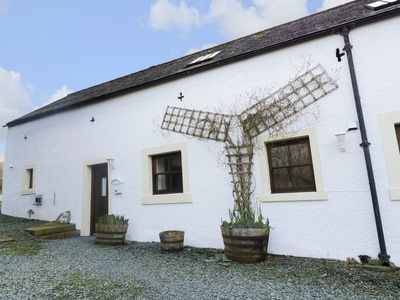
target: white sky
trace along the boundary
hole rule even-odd
[[[0,162],[4,157],[4,151],[6,131],[3,125],[24,114],[76,91],[144,69],[230,40],[302,17],[315,12],[345,3],[351,0],[257,0],[154,0],[150,1],[80,0],[0,0]]]

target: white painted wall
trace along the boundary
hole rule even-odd
[[[339,89],[318,102],[319,118],[299,121],[293,128],[314,128],[317,132],[324,187],[329,199],[320,201],[288,201],[270,202],[267,196],[262,204],[263,214],[269,217],[273,228],[270,239],[269,253],[339,259],[365,254],[376,257],[379,249],[367,176],[359,130],[348,132],[345,143],[346,151],[340,152],[334,133],[347,129],[347,123],[357,119],[346,56],[340,64],[335,57],[335,49],[343,49],[343,39],[339,34],[298,45],[147,89],[94,105],[62,113],[17,126],[8,129],[4,172],[3,213],[26,218],[28,209],[34,209],[34,219],[54,220],[61,211],[71,210],[73,222],[85,232],[85,202],[87,191],[84,184],[87,174],[85,165],[89,161],[111,158],[115,159],[115,169],[110,169],[110,181],[116,178],[124,182],[124,191],[121,195],[110,194],[110,212],[124,215],[131,220],[127,239],[142,241],[157,241],[159,232],[166,229],[185,230],[185,245],[223,248],[219,226],[233,204],[228,168],[218,166],[215,156],[222,148],[222,144],[197,140],[173,133],[162,136],[156,124],[160,124],[166,105],[213,111],[224,103],[231,103],[257,87],[278,88],[296,75],[296,68],[305,63],[304,57],[308,57],[312,66],[320,63],[333,76],[337,73]],[[378,116],[392,111],[400,119],[400,86],[394,83],[400,80],[400,44],[399,39],[400,23],[398,18],[351,30],[350,35],[368,134],[388,252],[395,263],[400,264],[400,229],[397,225],[400,214],[400,202],[389,198],[389,181],[387,165],[392,163],[385,154]],[[190,190],[193,203],[143,205],[141,201],[142,191],[142,149],[183,142],[188,146]],[[33,207],[31,197],[21,195],[23,165],[36,163],[36,193],[44,196],[43,206]],[[256,195],[263,195],[261,179],[264,166],[260,166],[256,155],[255,165]],[[180,91],[185,95],[182,103],[177,98]],[[97,120],[93,123],[89,122],[92,116]]]

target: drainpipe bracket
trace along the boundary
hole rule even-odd
[[[367,141],[364,142],[360,143],[359,145],[362,147],[367,147],[371,145],[372,144]]]
[[[390,255],[386,254],[384,254],[378,253],[378,258],[380,259],[383,266],[389,266],[390,264]]]
[[[352,49],[353,47],[354,46],[349,43],[346,43],[342,50],[346,51]]]

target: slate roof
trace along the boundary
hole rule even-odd
[[[116,96],[190,75],[227,64],[286,47],[295,44],[336,33],[346,26],[350,29],[387,18],[400,15],[400,4],[396,4],[388,8],[376,11],[366,8],[364,4],[373,3],[377,0],[357,0],[352,2],[281,25],[264,30],[199,52],[189,55],[125,76],[73,93],[59,100],[25,115],[6,124],[9,127],[70,109],[110,99]],[[211,60],[194,66],[186,66],[198,57],[223,50]]]

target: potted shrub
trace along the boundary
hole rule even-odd
[[[223,221],[221,227],[221,231],[223,239],[225,253],[227,258],[237,262],[248,263],[252,263],[264,261],[267,255],[268,244],[270,228],[269,223],[269,219],[264,219],[261,212],[260,206],[258,205],[256,210],[251,209],[247,211],[229,210],[230,222]]]
[[[127,232],[129,219],[127,219],[123,216],[116,215],[110,214],[112,215],[107,215],[99,216],[96,221],[95,226],[96,244],[107,245],[123,245],[125,240],[126,232]]]

